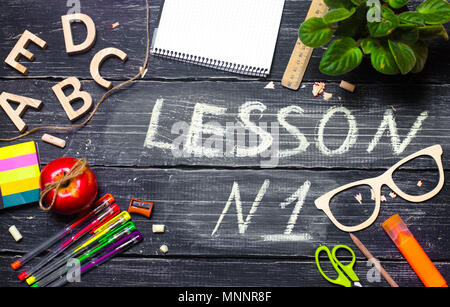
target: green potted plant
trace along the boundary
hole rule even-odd
[[[369,56],[373,67],[379,72],[389,75],[415,73],[422,71],[429,55],[427,41],[440,37],[448,40],[448,35],[443,25],[450,20],[450,4],[444,0],[426,0],[414,10],[408,10],[406,6],[409,0],[323,0],[330,10],[322,17],[313,17],[303,22],[299,29],[299,38],[306,45],[312,47],[319,47],[327,44],[331,41],[322,57],[319,68],[322,73],[329,75],[339,75],[350,71],[359,66],[364,56]],[[378,7],[374,6],[374,2],[378,2]]]

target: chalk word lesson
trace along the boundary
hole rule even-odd
[[[359,137],[357,119],[348,108],[340,105],[332,106],[322,114],[316,126],[314,139],[309,138],[295,125],[289,122],[289,117],[304,118],[308,116],[307,111],[297,105],[292,105],[281,108],[276,115],[276,120],[270,123],[253,121],[251,117],[261,117],[268,108],[262,101],[248,101],[239,106],[235,122],[223,124],[219,123],[226,116],[227,108],[215,105],[203,103],[196,103],[193,108],[190,124],[184,121],[176,121],[172,128],[161,126],[160,118],[164,113],[173,114],[172,110],[164,109],[164,99],[157,99],[153,108],[148,129],[143,146],[150,149],[155,148],[172,151],[175,158],[182,157],[201,157],[212,158],[229,157],[233,158],[246,157],[271,157],[284,158],[304,153],[313,142],[320,153],[329,157],[341,155],[348,152],[356,143]],[[401,155],[407,147],[421,130],[424,122],[429,116],[429,111],[423,111],[413,120],[407,133],[403,138],[399,133],[394,112],[391,108],[387,108],[381,118],[380,123],[366,149],[369,154],[375,149],[384,135],[389,136],[392,149],[394,155]],[[330,120],[337,115],[345,122],[346,135],[341,144],[332,149],[327,146],[325,131]],[[280,149],[278,137],[282,129],[288,132],[295,142],[289,142],[289,148]],[[172,140],[168,140],[165,134],[163,138],[160,131],[170,131],[174,135],[179,135]],[[239,136],[245,136],[246,132],[251,142],[246,142],[244,138],[240,141]],[[237,130],[239,138],[235,142],[235,134]],[[214,119],[207,123],[206,117]],[[267,151],[272,151],[272,155],[267,155]]]

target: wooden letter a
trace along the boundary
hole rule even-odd
[[[22,133],[26,130],[27,126],[21,117],[27,108],[30,107],[35,109],[39,109],[42,105],[42,101],[9,93],[3,92],[0,96],[0,105],[13,122],[19,131]],[[20,104],[15,110],[10,105],[9,101],[11,101]]]

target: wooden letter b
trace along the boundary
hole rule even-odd
[[[66,113],[70,121],[74,121],[76,120],[87,112],[88,112],[92,105],[92,99],[91,95],[87,92],[81,90],[81,84],[79,80],[75,77],[70,77],[51,87],[60,102]],[[83,99],[83,106],[78,109],[79,110],[74,110],[71,103],[78,99]],[[69,96],[66,96],[62,90],[67,87],[72,86],[74,90]]]

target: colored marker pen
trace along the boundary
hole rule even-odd
[[[110,247],[105,250],[103,255],[93,260],[87,264],[83,266],[80,270],[80,274],[83,274],[97,267],[110,259],[116,255],[122,252],[126,249],[141,241],[143,238],[139,231],[135,230],[135,231],[115,243]],[[63,277],[49,285],[49,287],[59,287],[65,285],[68,281],[66,276]]]
[[[73,250],[76,252],[89,245],[103,236],[110,231],[110,230],[115,228],[116,226],[126,222],[131,218],[128,212],[127,211],[123,211],[97,229],[94,233],[94,234],[96,234],[89,238],[79,246]]]
[[[120,213],[120,209],[115,203],[101,211],[100,215],[97,217],[80,231],[65,241],[58,247],[54,249],[36,264],[35,264],[30,268],[21,272],[18,276],[19,280],[24,280],[29,277],[43,267],[52,260],[63,252],[79,239],[82,237],[94,228],[98,226],[98,224],[103,223],[105,219],[109,219]]]
[[[114,218],[110,220],[110,227],[106,227],[102,232],[94,236],[90,239],[70,252],[67,253],[58,259],[51,262],[36,272],[31,276],[27,277],[26,282],[30,285],[40,280],[57,268],[63,265],[71,258],[77,257],[87,251],[94,245],[99,242],[103,242],[103,241],[112,237],[118,232],[124,228],[130,228],[129,224],[130,225],[134,226],[133,222],[126,223],[129,219],[129,214],[125,211],[118,215]]]
[[[115,229],[111,233],[107,235],[103,238],[99,240],[97,244],[93,247],[84,251],[80,252],[76,259],[80,264],[84,263],[87,260],[99,253],[110,245],[115,243],[118,240],[130,234],[136,230],[135,226],[132,222],[128,222],[125,224],[120,226]],[[54,266],[53,265],[53,269],[63,265],[62,267],[52,272],[41,280],[32,285],[32,287],[44,287],[51,283],[56,279],[64,275],[70,268],[66,265],[68,258],[63,262],[59,263]],[[28,283],[31,284],[32,282]]]
[[[94,205],[94,209],[90,212],[85,215],[81,218],[67,225],[62,229],[35,248],[11,264],[11,267],[15,270],[19,268],[31,260],[46,249],[65,237],[74,232],[77,227],[84,222],[92,218],[107,206],[108,206],[114,203],[114,199],[111,194],[107,194],[100,198]]]
[[[429,258],[415,238],[409,230],[406,225],[397,213],[381,224],[392,240],[426,287],[447,287],[447,283]]]

